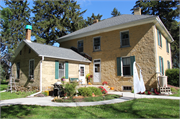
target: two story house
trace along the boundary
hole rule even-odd
[[[60,44],[60,47],[69,48],[76,47],[80,53],[84,52],[85,53],[92,57],[92,61],[89,66],[89,71],[93,76],[93,84],[102,84],[103,81],[107,81],[109,85],[114,87],[116,90],[125,91],[133,89],[133,62],[135,62],[139,65],[138,70],[141,69],[146,90],[150,90],[152,88],[157,88],[157,78],[160,74],[165,75],[165,70],[172,67],[170,44],[174,40],[158,16],[146,15],[141,15],[141,8],[134,9],[134,15],[126,15],[126,14],[111,18],[95,23],[90,26],[84,28],[57,39]]]

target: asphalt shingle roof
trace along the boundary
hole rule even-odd
[[[79,61],[90,62],[89,60],[83,57],[77,53],[70,49],[69,49],[58,47],[47,45],[41,44],[39,43],[29,42],[25,40],[23,41],[30,47],[39,55],[43,56],[47,57],[46,56],[54,58],[65,59],[74,60]]]
[[[93,31],[102,29],[115,26],[122,24],[125,24],[126,23],[135,21],[144,19],[152,17],[155,17],[151,15],[124,15],[126,14],[115,17],[106,19],[97,23],[91,25],[82,29],[78,30],[74,32],[59,38],[56,40],[61,40],[61,39],[77,35]]]

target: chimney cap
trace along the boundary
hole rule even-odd
[[[25,29],[29,29],[32,30],[32,26],[30,25],[26,25]]]

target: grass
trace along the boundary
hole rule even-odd
[[[161,99],[133,99],[135,100],[128,101],[121,103],[105,105],[92,106],[82,107],[56,107],[44,106],[26,105],[1,106],[1,118],[179,118],[179,100]]]
[[[0,91],[6,90],[8,86],[7,84],[0,84]]]
[[[22,92],[21,91],[17,92],[11,92],[13,93],[9,92],[4,92],[0,93],[0,100],[12,99],[17,98],[23,98],[28,96],[36,92],[34,91],[26,92]]]
[[[69,98],[65,99],[55,99],[56,102],[90,102],[99,101],[108,100],[115,99],[121,97],[120,95],[111,94],[107,94],[106,96],[105,94],[103,98],[103,96],[93,97],[88,97],[82,98],[78,99],[80,98],[74,99]]]
[[[170,95],[171,96],[180,97],[180,89],[171,88],[171,92],[174,94]]]

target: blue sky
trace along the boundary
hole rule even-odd
[[[112,17],[111,13],[115,7],[116,8],[121,12],[119,13],[124,14],[132,14],[132,11],[130,11],[133,7],[135,4],[136,0],[77,0],[77,2],[79,5],[80,3],[81,11],[86,10],[87,10],[83,15],[84,18],[86,19],[86,18],[91,16],[93,12],[96,15],[101,14],[99,15],[103,15],[102,18],[102,19],[106,19]],[[33,0],[28,0],[28,1],[30,4],[30,8],[32,8],[33,4]],[[1,0],[0,3],[3,6],[1,7],[6,7],[4,3],[5,2]],[[57,44],[55,44],[55,46],[60,46]],[[33,16],[33,14],[30,15]],[[32,39],[33,41],[33,38]]]

